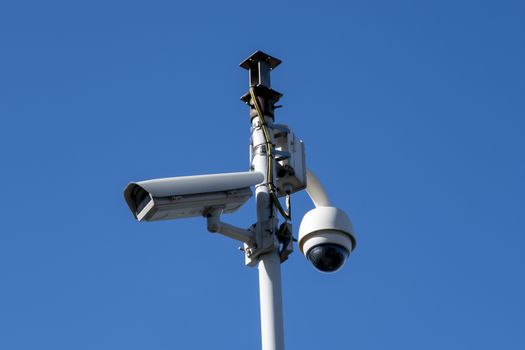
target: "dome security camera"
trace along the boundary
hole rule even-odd
[[[352,223],[346,213],[337,208],[329,206],[320,206],[306,213],[300,225],[299,232],[299,249],[318,271],[329,273],[336,272],[343,266],[356,244]]]

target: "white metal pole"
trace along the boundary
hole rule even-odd
[[[259,277],[260,299],[262,350],[284,350],[284,333],[282,309],[281,274],[280,260],[277,250],[263,256],[259,263]]]
[[[267,169],[268,161],[266,143],[263,132],[260,125],[259,118],[252,118],[252,148],[253,158],[252,162],[253,170],[265,174],[265,181],[256,187],[257,229],[265,246],[273,246],[272,250],[260,257],[259,268],[260,306],[262,350],[284,350],[284,331],[282,305],[281,276],[281,270],[278,245],[274,243],[277,221],[268,186]],[[271,118],[265,118],[270,127],[272,123]],[[270,129],[270,138],[274,137]],[[275,167],[273,158],[271,166]]]

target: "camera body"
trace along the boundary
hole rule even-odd
[[[320,206],[306,213],[300,225],[298,242],[300,250],[305,256],[314,266],[318,271],[329,273],[338,271],[344,264],[355,247],[356,243],[354,231],[351,221],[345,212],[337,208],[329,206]]]
[[[210,208],[221,208],[223,213],[232,213],[243,205],[253,194],[250,187],[260,183],[264,180],[264,175],[259,172],[240,172],[238,173],[230,173],[163,178],[131,183],[124,189],[124,197],[135,218],[140,221],[157,221],[199,216],[203,216]]]

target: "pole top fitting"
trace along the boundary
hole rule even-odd
[[[282,61],[269,55],[261,51],[257,51],[240,64],[241,67],[249,71],[249,85],[255,87],[262,86],[270,88],[270,71],[277,67]]]
[[[269,117],[274,118],[275,103],[282,97],[282,94],[272,89],[271,90],[270,77],[270,72],[281,63],[281,60],[273,57],[261,51],[257,51],[240,64],[240,66],[249,71],[249,86],[254,89],[256,95],[262,110],[263,115]],[[258,114],[255,108],[254,102],[251,97],[250,91],[241,97],[241,100],[250,106],[250,117],[251,119],[255,118]]]
[[[259,62],[265,62],[269,65],[269,69],[273,69],[277,67],[282,61],[263,52],[259,50],[258,50],[245,60],[244,61],[240,63],[240,67],[244,68],[248,70],[250,69]]]

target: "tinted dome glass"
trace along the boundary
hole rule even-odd
[[[315,246],[308,251],[307,255],[307,259],[313,264],[315,268],[323,272],[334,272],[341,268],[349,254],[348,250],[341,246],[336,244],[322,244]]]

